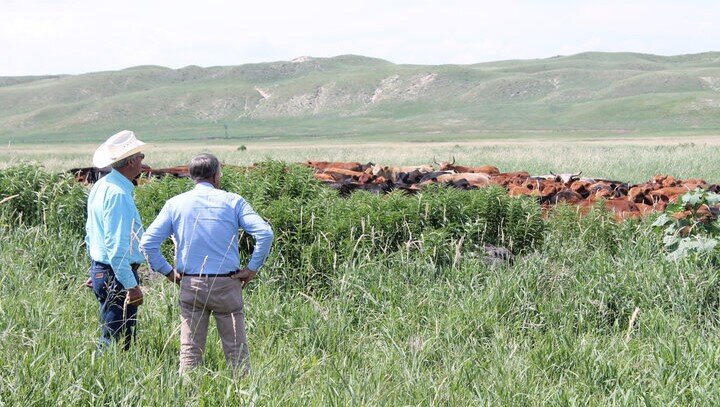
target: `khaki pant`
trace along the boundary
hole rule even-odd
[[[201,364],[206,343],[210,313],[214,315],[228,366],[234,369],[242,368],[244,373],[248,373],[250,369],[250,363],[244,319],[244,306],[242,294],[242,280],[226,277],[199,277],[185,276],[181,282],[180,300],[181,314],[181,333],[180,372],[186,371]]]

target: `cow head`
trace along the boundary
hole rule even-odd
[[[582,171],[576,174],[572,174],[568,173],[564,174],[555,174],[551,171],[550,170],[550,174],[554,176],[556,182],[561,182],[566,184],[580,179],[580,175],[582,174]]]
[[[390,166],[374,165],[370,167],[370,171],[373,176],[382,176],[387,178],[387,175],[390,171]]]
[[[437,162],[434,156],[433,162],[438,165],[439,169],[439,171],[452,170],[452,167],[455,163],[455,159],[453,155],[452,158],[452,162],[442,161],[444,162]]]

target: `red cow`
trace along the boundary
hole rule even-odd
[[[438,163],[434,158],[433,162],[438,165],[440,171],[446,171],[451,170],[455,171],[459,173],[483,173],[493,175],[499,174],[500,172],[498,168],[494,166],[489,165],[481,166],[467,166],[455,165],[455,159],[453,155],[453,162],[442,162]]]
[[[313,168],[316,170],[324,170],[328,168],[338,168],[355,171],[363,171],[363,165],[358,162],[338,162],[316,161],[308,161],[303,164]]]

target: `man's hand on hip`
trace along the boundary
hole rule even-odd
[[[174,268],[171,272],[166,275],[167,280],[171,282],[175,283],[179,286],[182,278],[182,275],[178,273]]]
[[[128,288],[125,303],[132,305],[139,306],[143,304],[144,298],[143,293],[139,286],[134,287],[129,289]]]
[[[247,268],[241,270],[237,273],[231,276],[231,278],[235,279],[239,279],[243,281],[243,288],[248,285],[251,280],[257,275],[257,272]]]

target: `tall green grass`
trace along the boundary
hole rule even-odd
[[[277,242],[268,264],[245,294],[253,374],[239,379],[226,370],[218,338],[211,329],[204,368],[187,377],[178,376],[178,325],[177,288],[144,271],[146,302],[141,308],[138,343],[127,353],[114,348],[99,358],[92,353],[98,331],[96,299],[82,286],[88,265],[82,242],[82,231],[69,224],[49,225],[42,216],[19,215],[17,206],[0,205],[0,402],[9,405],[485,405],[715,405],[720,401],[719,278],[717,253],[670,263],[661,251],[662,237],[650,227],[651,219],[618,223],[600,209],[583,218],[571,207],[560,207],[544,219],[533,201],[511,199],[499,190],[459,191],[438,188],[414,196],[357,194],[346,200],[310,181],[302,167],[284,171],[282,162],[266,162],[255,172],[225,174],[223,187],[241,192],[276,227]],[[167,179],[139,187],[135,193],[145,221],[150,222],[165,198],[190,185]],[[513,247],[515,262],[492,265],[476,254],[485,242]],[[40,214],[49,201],[28,202],[28,210]],[[51,177],[39,169],[37,179]]]

